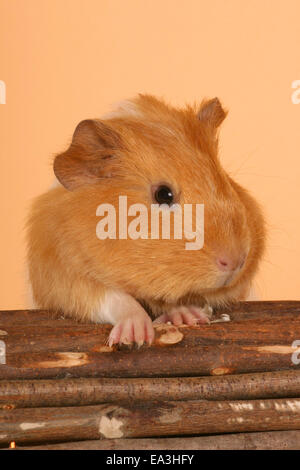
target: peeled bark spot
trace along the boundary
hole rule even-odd
[[[246,349],[251,349],[251,350],[255,349],[259,352],[267,352],[275,354],[291,354],[296,352],[299,350],[300,353],[300,348],[294,348],[296,347],[281,345],[265,345],[267,346],[249,347],[243,347]]]
[[[25,422],[20,424],[20,428],[23,430],[28,430],[40,428],[45,426],[46,424],[45,422],[41,423]]]
[[[0,336],[4,336],[9,334],[4,330],[0,330]]]
[[[175,410],[169,410],[159,416],[159,421],[162,423],[168,424],[175,423],[181,420],[181,414],[182,416],[181,410],[177,409],[173,409]]]
[[[5,405],[1,405],[0,408],[1,409],[6,410],[10,410],[15,409],[16,405],[14,404],[3,404]]]
[[[106,438],[120,438],[124,435],[120,428],[123,424],[123,422],[113,417],[111,419],[106,416],[102,416],[100,420],[99,429],[100,434],[101,434]]]
[[[226,367],[218,367],[220,368],[216,368],[211,371],[211,375],[223,375],[230,374],[234,372],[234,370]]]
[[[163,324],[157,324],[159,325],[154,325],[157,332],[162,332],[162,334],[158,337],[157,342],[158,344],[162,345],[171,344],[175,344],[179,342],[183,339],[184,335],[183,334],[177,327],[173,325]]]
[[[57,356],[57,359],[55,360],[44,361],[36,364],[35,367],[46,368],[70,367],[82,366],[88,363],[88,357],[86,353],[66,352],[58,352],[54,354]]]

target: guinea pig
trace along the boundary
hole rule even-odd
[[[171,322],[176,325],[208,322],[212,308],[245,299],[264,252],[265,240],[265,221],[260,207],[253,197],[230,177],[222,167],[218,157],[218,130],[226,114],[218,99],[204,100],[201,104],[177,109],[150,95],[139,95],[133,99],[123,103],[119,109],[102,119],[84,120],[78,124],[68,149],[54,158],[53,168],[59,184],[34,200],[27,224],[28,258],[29,275],[35,302],[39,308],[57,311],[79,320],[113,325],[108,341],[110,346],[119,343],[151,344],[154,337],[153,322]],[[173,230],[169,238],[157,237],[137,236],[131,238],[119,225],[100,240],[96,233],[100,218],[97,208],[102,204],[115,208],[116,221],[120,215],[120,197],[126,197],[127,208],[140,203],[150,211],[152,206],[160,208],[174,217],[174,208],[197,205],[204,208],[204,241],[200,249],[187,249],[187,235],[176,238]],[[194,212],[192,223],[196,222]]]

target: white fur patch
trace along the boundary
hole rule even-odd
[[[49,189],[50,189],[50,190],[55,188],[58,187],[62,186],[58,179],[56,177],[55,179],[51,185]]]
[[[120,102],[116,103],[113,110],[107,113],[102,116],[102,119],[109,119],[123,117],[129,116],[130,117],[138,117],[138,118],[142,116],[142,112],[140,111],[135,103],[129,100],[125,100]]]
[[[117,290],[109,290],[105,292],[104,297],[101,301],[99,307],[92,312],[91,320],[96,323],[110,323],[114,325],[122,313],[123,312],[128,310],[132,301],[136,302],[132,297],[124,292]]]
[[[99,307],[92,312],[91,320],[96,323],[110,323],[114,325],[124,314],[142,309],[140,305],[133,297],[126,293],[118,290],[109,290],[105,292],[104,297],[101,301]]]

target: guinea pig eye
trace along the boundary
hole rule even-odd
[[[155,201],[159,204],[165,204],[170,205],[173,203],[174,197],[172,190],[167,186],[165,185],[161,185],[155,190],[154,195]]]

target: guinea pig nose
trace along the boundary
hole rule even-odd
[[[218,258],[216,261],[218,266],[221,271],[231,271],[232,269],[231,264],[232,264],[230,259],[226,257],[223,256],[222,258]]]
[[[233,271],[237,269],[242,269],[246,259],[246,256],[243,254],[242,256],[238,256],[228,255],[223,254],[223,255],[218,257],[216,261],[217,265],[220,270],[225,272],[229,271]]]

